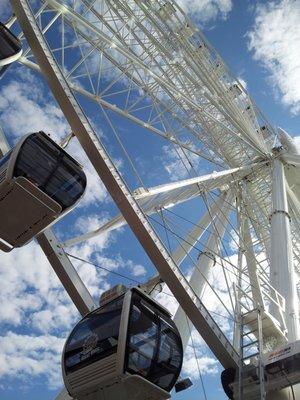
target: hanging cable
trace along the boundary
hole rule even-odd
[[[88,264],[100,269],[104,270],[110,274],[111,274],[124,278],[133,282],[140,285],[144,285],[145,283],[134,279],[128,276],[119,273],[98,265],[90,261],[83,259],[79,257],[66,252],[67,255],[72,258],[77,260]],[[218,316],[222,318],[224,318],[234,322],[234,318],[226,316],[211,310],[208,310],[209,312]],[[163,291],[160,293],[173,297],[175,300],[175,296],[171,293],[167,292]],[[155,285],[154,290],[155,288],[158,285]],[[152,289],[150,293],[154,291]]]
[[[169,238],[168,230],[166,226],[165,218],[163,214],[163,208],[160,209],[160,210],[157,210],[158,215],[160,211],[161,218],[163,222],[165,231],[165,234],[168,246],[168,249],[170,253],[172,252]]]
[[[231,314],[231,313],[225,304],[222,300],[218,293],[216,291],[212,284],[209,281],[203,274],[199,267],[190,256],[188,253],[187,255],[191,260],[195,267],[203,278],[208,286],[210,287],[213,292],[225,309],[229,315],[233,318],[233,314]],[[206,255],[210,258],[212,257],[208,254]],[[170,231],[172,232],[171,228]]]
[[[101,269],[109,273],[113,274],[131,281],[140,285],[140,284],[144,284],[143,283],[139,281],[124,275],[114,271],[108,269],[104,267],[98,265],[94,263],[87,260],[85,260],[79,257],[66,252],[67,255],[72,258],[77,260],[91,265],[99,269]]]
[[[104,109],[101,103],[99,103],[101,109],[116,139],[124,153],[127,159],[132,170],[138,181],[142,186],[144,189],[145,187],[145,186],[142,179],[139,174],[129,154],[123,144],[121,140],[119,135],[118,135],[117,131],[107,113]]]
[[[201,371],[198,359],[196,352],[195,344],[194,344],[191,327],[190,328],[189,320],[186,314],[185,313],[186,320],[190,335],[191,340],[194,353],[194,355],[196,362],[199,375],[203,392],[205,400],[207,400],[207,397],[205,388]]]
[[[226,250],[226,253],[227,259],[214,252],[214,256],[217,256],[228,264],[235,269],[237,269],[237,268],[234,264],[229,261],[229,256]],[[219,265],[224,269],[237,277],[235,273],[224,266],[223,262],[217,262],[218,266]],[[176,236],[186,243],[191,245],[191,243],[190,243],[178,234],[173,230],[169,230]],[[185,218],[184,218],[177,214],[167,209],[164,209],[167,211],[172,214],[181,218],[188,222],[190,221]],[[193,244],[193,248],[199,251],[202,251],[194,245]],[[196,240],[200,245],[204,245],[200,240]],[[257,262],[262,269],[261,263],[262,262],[258,261]],[[207,229],[207,231],[211,234],[212,232],[213,231]],[[249,278],[248,274],[244,272],[244,275]],[[156,223],[161,224],[153,218],[152,218]],[[241,279],[246,283],[249,284],[245,279]],[[253,284],[249,286],[253,287]],[[172,223],[176,225],[173,221]],[[195,224],[194,225],[198,226],[199,225]],[[217,234],[213,234],[216,235],[217,237]],[[150,215],[149,218],[151,218]]]
[[[200,252],[203,251],[200,249],[183,238],[175,232],[173,231],[169,228],[167,228],[172,234],[176,236],[181,240],[192,246],[192,247]],[[238,269],[232,262],[225,258],[220,256],[219,254],[215,253],[219,258],[221,258],[234,269],[238,271]],[[163,227],[163,225],[158,221],[153,218],[154,217],[148,216],[148,218]],[[236,279],[238,277],[236,273],[230,270],[224,266],[225,270],[234,275],[235,275]],[[242,281],[244,281],[250,287],[255,288],[255,286],[247,281],[243,278],[242,277]],[[244,272],[244,275],[248,278],[249,278],[248,274]],[[216,261],[217,264],[220,265],[220,262]]]

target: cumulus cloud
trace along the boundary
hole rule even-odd
[[[140,264],[135,264],[131,262],[131,269],[133,276],[138,277],[140,277],[146,275],[146,270],[144,266]]]
[[[61,383],[61,374],[59,366],[62,348],[64,343],[64,339],[49,335],[34,336],[30,335],[19,335],[10,331],[4,336],[0,336],[0,346],[1,350],[0,359],[0,377],[13,377],[18,375],[24,379],[31,377],[35,377],[43,375],[47,377],[51,388],[57,388]]]
[[[300,110],[300,87],[298,83],[300,79],[300,49],[299,45],[300,39],[300,27],[299,23],[300,15],[300,11],[299,2],[294,0],[282,0],[260,3],[257,7],[254,25],[248,34],[249,44],[249,48],[253,53],[255,59],[262,63],[270,75],[270,80],[274,88],[279,88],[282,103],[289,107],[292,113],[298,114]]]
[[[43,375],[51,388],[61,386],[60,367],[60,354],[65,336],[70,328],[79,317],[77,310],[71,302],[58,279],[52,270],[46,258],[37,244],[33,242],[22,248],[15,250],[11,253],[1,253],[0,276],[1,282],[6,282],[1,286],[0,297],[1,308],[0,313],[0,321],[2,332],[0,339],[1,354],[0,359],[0,378],[11,377],[17,377],[23,380],[31,376]],[[18,333],[20,327],[28,329],[32,332],[30,336]]]
[[[247,90],[247,83],[242,77],[238,77],[238,80],[241,85],[242,85],[245,90]]]
[[[184,151],[180,148],[175,147],[171,145],[164,145],[162,148],[163,155],[160,160],[166,172],[168,173],[170,180],[174,181],[182,179],[187,178],[192,168],[192,166],[197,169],[200,164],[202,160],[197,154],[188,152],[187,156]]]
[[[82,234],[92,231],[96,230],[100,226],[105,224],[109,219],[108,215],[91,215],[87,216],[82,216],[77,219],[75,225],[76,229]],[[110,241],[113,237],[111,232],[107,231],[99,235],[94,237],[89,240],[89,245],[94,247],[94,249],[100,251],[108,247]]]
[[[18,80],[10,81],[7,85],[1,86],[0,97],[0,104],[1,122],[4,130],[15,138],[19,138],[25,134],[43,129],[52,136],[54,140],[58,140],[69,132],[70,130],[65,120],[62,112],[45,94],[42,87],[37,80],[30,74],[25,74],[25,79],[22,81]]]
[[[202,374],[214,375],[218,374],[219,370],[218,368],[219,364],[215,358],[205,355],[197,349],[198,351],[197,355],[197,359],[195,359],[195,355],[193,347],[189,345],[185,353],[185,356],[183,362],[183,372],[188,376],[193,379],[198,379],[199,375],[198,366]]]
[[[194,18],[204,23],[218,19],[216,18],[226,19],[232,8],[232,0],[178,0],[178,3],[186,13],[190,14],[192,18]]]
[[[16,326],[20,324],[27,312],[33,312],[41,308],[51,290],[57,288],[59,283],[55,276],[51,272],[43,254],[36,244],[32,243],[22,249],[18,249],[11,253],[2,253],[1,258],[0,273],[1,281],[6,283],[1,287],[0,296],[2,306],[0,310],[0,322],[9,323]]]

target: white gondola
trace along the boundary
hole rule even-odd
[[[22,48],[20,40],[2,23],[0,21],[0,72],[2,67],[6,66],[11,63],[17,60],[21,56],[22,52]]]
[[[9,251],[16,247],[21,247],[59,218],[73,208],[83,195],[86,185],[86,178],[81,166],[47,135],[43,132],[36,132],[28,135],[21,139],[15,147],[0,160],[0,250]]]
[[[182,366],[183,352],[181,339],[178,331],[170,316],[169,312],[138,289],[134,288],[129,290],[123,295],[118,297],[85,316],[75,327],[67,340],[63,351],[62,364],[63,377],[66,388],[71,396],[79,400],[101,400],[105,399],[114,400],[159,400],[170,398],[170,392],[177,380]]]

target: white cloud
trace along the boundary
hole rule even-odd
[[[228,15],[232,8],[232,0],[178,0],[178,3],[186,13],[191,14],[192,18],[195,18],[200,21],[205,23],[207,22],[216,20],[218,18],[226,19]]]
[[[199,375],[198,366],[202,374],[215,375],[219,372],[218,368],[219,364],[215,358],[211,357],[205,355],[200,353],[198,348],[196,352],[197,358],[196,360],[194,350],[192,346],[188,346],[184,359],[183,364],[183,372],[188,376],[195,379],[199,379]]]
[[[30,74],[24,74],[24,79],[21,81],[17,80],[11,81],[7,85],[1,86],[0,95],[0,105],[1,121],[3,129],[15,138],[18,138],[28,133],[36,131],[43,130],[50,134],[53,139],[57,140],[67,134],[70,130],[60,109],[43,93],[43,89],[37,80]]]
[[[141,279],[145,275],[147,271],[146,271],[145,267],[140,264],[136,264],[131,260],[125,259],[119,254],[114,256],[114,258],[110,258],[99,254],[96,254],[97,265],[101,266],[112,271],[115,271],[120,269],[120,273],[122,273],[122,269],[125,269],[124,275],[128,276],[132,275],[133,279],[137,278]],[[105,275],[107,274],[104,270],[101,274]]]
[[[60,285],[58,280],[50,269],[47,261],[42,252],[34,242],[21,249],[17,249],[12,253],[1,253],[0,277],[1,281],[6,283],[1,287],[0,296],[2,306],[0,309],[0,322],[9,323],[16,326],[20,325],[23,321],[26,313],[35,311],[40,309],[47,300],[50,292],[57,289]]]
[[[174,296],[172,294],[170,290],[166,284],[163,284],[163,291],[159,293],[158,294],[155,298],[156,300],[157,301],[162,305],[173,315],[175,314],[178,307],[178,303]]]
[[[146,274],[146,270],[144,266],[139,264],[134,265],[132,262],[131,270],[133,275],[136,277],[144,276]]]
[[[1,253],[0,276],[1,282],[6,282],[1,286],[0,297],[1,308],[0,313],[0,320],[2,331],[0,339],[0,378],[2,379],[8,376],[25,380],[29,377],[43,375],[51,388],[60,386],[61,382],[59,362],[61,349],[64,341],[64,337],[71,327],[80,316],[68,297],[62,286],[39,247],[36,243],[32,242],[21,249],[17,249],[10,253]],[[30,330],[30,336],[18,333],[19,326]]]
[[[0,10],[1,22],[4,23],[6,22],[5,19],[6,18],[11,14],[11,10],[10,1],[8,0],[1,0],[0,5]]]
[[[255,59],[261,62],[270,74],[270,79],[274,87],[279,89],[282,103],[289,107],[294,114],[299,113],[300,109],[300,88],[299,84],[300,78],[300,27],[299,23],[300,17],[300,12],[299,1],[289,0],[282,0],[278,1],[272,1],[265,4],[261,3],[257,6],[254,26],[248,34],[249,42],[249,48],[253,53]]]
[[[1,350],[0,357],[0,377],[13,377],[17,375],[24,380],[29,377],[35,377],[43,375],[47,377],[51,388],[58,388],[62,383],[60,368],[61,353],[65,339],[58,338],[54,336],[46,335],[39,336],[19,335],[9,331],[5,337],[0,336],[0,346]]]
[[[34,241],[22,248],[14,250],[10,253],[1,253],[0,274],[1,281],[6,283],[1,286],[0,295],[0,320],[2,335],[0,342],[1,353],[0,360],[0,378],[4,383],[7,376],[17,378],[30,384],[30,379],[42,375],[45,382],[51,389],[61,386],[60,357],[61,348],[65,337],[80,317],[78,312],[60,283],[42,251]],[[73,254],[89,261],[95,253],[99,264],[113,270],[120,268],[126,268],[126,275],[130,270],[133,275],[141,275],[144,271],[142,266],[134,263],[130,260],[123,260],[118,254],[115,259],[100,254],[114,238],[113,233],[72,248]],[[83,281],[96,300],[103,291],[109,288],[109,275],[84,262],[76,261],[74,265]],[[102,224],[104,217],[89,216],[91,217],[80,217],[74,227],[74,234]],[[26,328],[31,336],[20,334],[19,328]],[[17,339],[22,349],[15,345],[15,353],[11,349],[12,345]],[[33,350],[28,348],[30,340],[35,347]],[[53,348],[55,343],[59,343],[59,347]]]
[[[108,216],[96,215],[90,215],[88,216],[82,216],[78,218],[75,224],[76,229],[82,234],[93,231],[103,225],[109,220]],[[113,238],[113,232],[106,231],[100,235],[96,236],[93,238],[89,239],[89,246],[93,246],[95,250],[101,251],[106,248],[107,248],[110,242]]]
[[[165,170],[168,174],[170,179],[174,181],[186,178],[188,177],[193,165],[196,171],[202,160],[196,153],[185,152],[180,148],[175,147],[171,145],[165,145],[162,147],[163,155],[160,160]]]

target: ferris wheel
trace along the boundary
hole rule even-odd
[[[181,337],[183,352],[188,345],[192,326],[199,332],[208,347],[224,368],[222,382],[226,395],[233,399],[288,399],[299,390],[300,370],[299,284],[300,280],[300,155],[290,136],[280,128],[275,130],[256,106],[242,84],[233,76],[220,56],[174,0],[34,0],[11,0],[15,15],[3,30],[5,34],[14,23],[19,36],[14,38],[9,63],[15,60],[43,76],[70,126],[69,134],[60,139],[60,149],[55,164],[55,171],[65,168],[77,182],[60,184],[70,192],[69,205],[52,205],[53,193],[35,180],[26,183],[18,168],[24,148],[21,144],[0,161],[0,178],[0,194],[14,196],[0,212],[4,217],[24,190],[33,210],[40,208],[37,227],[16,232],[16,228],[1,226],[1,250],[8,251],[22,245],[35,236],[83,319],[78,326],[87,326],[104,312],[112,312],[131,327],[134,319],[154,314],[160,343],[164,324],[168,325],[176,349],[177,335]],[[130,227],[157,270],[157,275],[137,289],[129,289],[122,303],[116,300],[112,309],[101,311],[72,265],[69,249],[78,244],[101,236],[126,225]],[[74,398],[92,400],[97,386],[117,400],[121,389],[129,391],[128,398],[166,398],[176,382],[184,386],[189,384],[180,378],[178,368],[166,366],[173,379],[163,386],[158,375],[144,376],[144,367],[136,371],[127,353],[134,352],[129,338],[122,348],[122,359],[109,376],[86,385],[83,381],[94,373],[93,364],[86,361],[96,346],[95,332],[91,331],[84,341],[83,350],[84,366],[63,364],[64,379],[69,392]],[[85,183],[81,168],[67,152],[77,139],[119,210],[104,224],[89,232],[59,241],[49,226],[71,209],[83,194]],[[157,304],[166,301],[166,296],[174,296],[179,306],[171,322],[170,315]],[[54,146],[51,139],[41,132],[29,136],[39,148]],[[76,327],[67,342],[63,360],[70,360],[73,349],[71,338],[76,337]],[[97,367],[100,374],[113,364],[110,352]],[[120,377],[120,368],[128,373],[120,385],[108,390]],[[122,296],[120,287],[107,295]],[[124,341],[129,334],[122,326]],[[3,155],[9,150],[3,145],[1,149]],[[159,357],[157,352],[151,370]],[[39,195],[37,187],[45,192]],[[116,351],[121,354],[119,342]],[[60,398],[68,398],[63,392]]]

